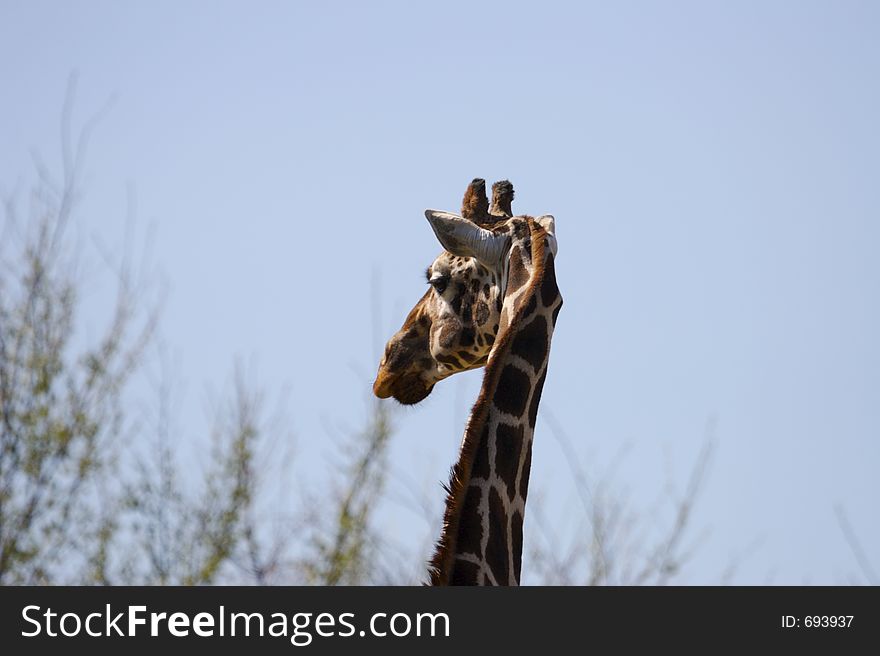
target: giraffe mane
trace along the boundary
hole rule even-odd
[[[444,487],[447,494],[442,531],[429,566],[430,585],[448,585],[453,564],[460,518],[466,492],[470,481],[475,454],[482,439],[491,402],[497,388],[502,368],[500,364],[509,351],[516,328],[529,304],[522,302],[509,323],[498,337],[489,355],[479,395],[470,413],[458,459],[451,471],[449,482]],[[530,298],[540,290],[545,275],[546,231],[530,216],[521,216],[527,221],[531,236],[531,259],[533,268],[523,299]]]

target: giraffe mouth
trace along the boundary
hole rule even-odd
[[[431,393],[433,385],[427,387],[418,374],[414,373],[408,373],[398,376],[394,376],[390,374],[383,374],[381,370],[373,386],[374,395],[383,399],[392,397],[403,405],[413,405],[421,401]]]

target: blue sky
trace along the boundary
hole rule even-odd
[[[0,182],[5,193],[20,189],[30,177],[32,150],[57,168],[59,117],[69,74],[79,72],[76,118],[80,122],[116,98],[90,144],[82,207],[85,234],[119,241],[130,187],[136,189],[138,225],[155,227],[154,257],[170,286],[161,328],[183,381],[178,401],[183,435],[199,432],[206,388],[228,379],[234,356],[246,358],[268,390],[290,387],[289,412],[298,466],[316,490],[335,455],[327,426],[357,427],[368,411],[369,389],[380,347],[423,291],[423,269],[439,251],[422,213],[428,207],[457,210],[466,184],[472,177],[509,178],[517,189],[515,211],[555,215],[559,241],[558,280],[566,302],[557,330],[541,409],[563,428],[587,471],[597,480],[615,464],[613,484],[651,527],[662,524],[664,509],[653,510],[669,479],[682,488],[710,423],[718,445],[693,520],[699,546],[680,582],[715,583],[733,558],[735,583],[841,583],[862,577],[834,515],[840,503],[875,568],[880,567],[877,466],[880,461],[880,260],[875,256],[880,237],[880,8],[872,2],[472,3],[80,3],[0,1]],[[381,513],[382,526],[417,558],[439,519],[442,481],[451,465],[480,373],[447,380],[421,407],[397,413],[389,482],[392,499],[417,491],[435,501],[436,518],[391,502]],[[537,430],[532,477],[535,498],[563,536],[575,532],[579,507],[566,457],[543,416]],[[381,298],[378,337],[372,328],[373,296]]]

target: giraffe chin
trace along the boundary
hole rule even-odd
[[[386,378],[382,382],[378,378],[374,387],[374,393],[380,398],[392,397],[402,405],[415,405],[427,397],[433,389],[433,385],[427,386],[418,374],[405,374],[390,380]]]
[[[404,390],[396,391],[391,395],[402,405],[414,405],[425,399],[430,394],[433,389],[433,386],[427,388],[421,385],[418,387],[411,387]]]

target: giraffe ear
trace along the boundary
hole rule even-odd
[[[434,210],[426,210],[425,214],[434,232],[444,249],[454,255],[462,257],[474,257],[485,265],[494,266],[502,259],[509,244],[509,238],[505,235],[498,235],[477,225],[471,221],[455,214]]]
[[[555,237],[555,218],[551,215],[542,215],[534,220],[550,235]]]
[[[555,218],[551,215],[542,215],[534,220],[544,229],[547,234],[547,242],[548,246],[555,257],[557,253],[557,242],[555,234]]]

